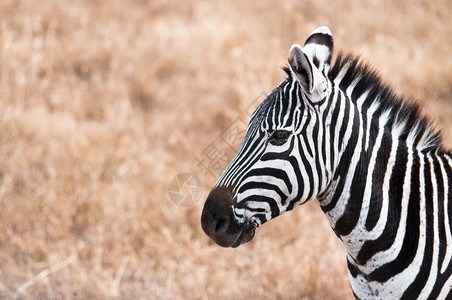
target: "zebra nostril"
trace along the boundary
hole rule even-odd
[[[223,247],[231,247],[238,239],[242,231],[242,227],[235,219],[232,204],[234,201],[231,195],[232,191],[231,187],[214,187],[207,198],[201,216],[201,225],[204,232],[217,244]]]
[[[226,231],[228,227],[228,221],[224,218],[219,218],[216,223],[214,229],[214,231],[215,235],[224,234]]]

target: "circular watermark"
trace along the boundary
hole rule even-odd
[[[194,174],[190,173],[180,173],[171,180],[168,187],[168,193],[170,198],[173,203],[182,207],[188,207],[196,204],[201,198],[203,194],[203,187],[201,182]]]

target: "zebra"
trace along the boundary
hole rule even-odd
[[[244,141],[238,152],[221,175],[209,194],[202,210],[201,223],[204,232],[217,244],[224,247],[237,247],[253,239],[256,229],[266,222],[312,199],[317,199],[333,230],[345,248],[349,277],[353,294],[358,299],[444,299],[452,297],[452,232],[450,222],[452,215],[452,153],[444,149],[440,132],[426,116],[422,115],[419,105],[411,99],[399,95],[381,79],[379,73],[359,56],[340,51],[332,65],[333,38],[329,27],[323,26],[312,32],[303,46],[295,44],[290,48],[287,66],[283,67],[286,77],[266,98],[251,115]]]

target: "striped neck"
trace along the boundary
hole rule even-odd
[[[363,273],[368,282],[387,282],[392,274],[392,267],[401,270],[400,276],[407,276],[422,264],[423,254],[429,244],[425,237],[428,223],[434,223],[428,213],[439,209],[432,203],[443,203],[448,196],[447,174],[451,174],[451,164],[450,153],[444,152],[440,145],[441,140],[439,134],[433,130],[427,119],[420,116],[418,107],[395,96],[389,88],[381,84],[378,77],[366,67],[346,59],[341,69],[332,70],[332,77],[336,98],[332,103],[332,116],[337,116],[337,120],[332,120],[329,133],[333,140],[333,177],[327,189],[319,195],[319,202],[337,236],[340,238],[347,252],[349,268],[352,278]],[[364,85],[373,87],[366,90],[361,87],[361,81],[377,80],[373,85],[368,82]],[[407,286],[399,288],[408,294]],[[435,254],[441,254],[441,249],[437,248]],[[448,260],[441,265],[448,266]],[[395,295],[398,287],[394,287]]]

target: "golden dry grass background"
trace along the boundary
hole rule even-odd
[[[224,249],[212,244],[203,233],[199,223],[203,201],[186,209],[170,202],[167,191],[169,182],[179,173],[192,172],[203,182],[205,198],[215,179],[204,171],[196,159],[243,111],[258,96],[271,91],[285,76],[279,66],[284,65],[291,43],[302,43],[311,31],[321,25],[328,25],[333,32],[336,48],[360,53],[378,69],[397,91],[417,98],[437,125],[444,129],[445,145],[452,146],[452,2],[448,0],[422,1],[298,1],[142,1],[61,1],[3,0],[0,6],[0,298],[39,299],[257,299],[352,299],[346,269],[345,254],[316,203],[310,203],[272,221],[260,228],[254,241],[236,249]]]

